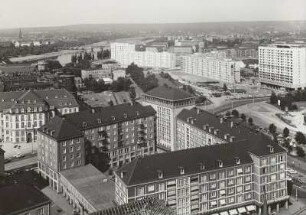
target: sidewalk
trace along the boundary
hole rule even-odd
[[[72,215],[73,213],[73,208],[64,197],[60,194],[58,194],[49,187],[45,187],[45,188],[41,190],[53,203],[61,209],[63,210],[63,212],[59,212],[58,215]]]
[[[306,206],[306,202],[305,199],[298,199],[298,201],[295,200],[295,198],[290,198],[290,203],[291,201],[292,205],[290,205],[288,209],[282,208],[280,208],[280,211],[275,215],[306,215],[306,210],[303,211],[302,208],[303,210]]]

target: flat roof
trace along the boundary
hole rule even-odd
[[[60,172],[60,173],[65,179],[69,181],[69,182],[90,204],[98,210],[109,208],[114,206],[113,201],[115,198],[115,186],[114,182],[110,180],[101,172],[97,169],[91,164],[80,167],[67,170]]]

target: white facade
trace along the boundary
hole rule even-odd
[[[210,57],[200,54],[193,54],[195,55],[183,56],[182,59],[182,71],[191,74],[195,75],[228,83],[235,83],[240,82],[240,69],[238,65],[235,61],[228,59],[222,59]]]
[[[275,86],[294,89],[306,87],[306,47],[298,45],[276,45],[264,46],[259,47],[259,74],[260,82],[266,84],[274,85]]]
[[[175,68],[176,58],[175,54],[166,52],[160,52],[140,51],[136,51],[135,46],[134,44],[122,43],[112,43],[111,46],[111,58],[117,61],[121,64],[122,67],[126,67],[132,63],[134,63],[141,67],[165,68]]]

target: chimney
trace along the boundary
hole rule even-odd
[[[206,130],[208,129],[209,125],[207,124],[203,126],[203,129]]]
[[[201,112],[201,111],[198,107],[197,109],[197,114],[200,114]]]
[[[209,127],[209,133],[212,133],[214,128],[215,127]]]
[[[236,137],[232,136],[230,138],[230,142],[234,142],[235,138]]]
[[[136,111],[136,115],[139,116],[139,111]]]
[[[91,110],[91,113],[95,113],[95,109],[93,107]]]
[[[230,127],[233,128],[234,126],[234,122],[232,120],[230,123]]]
[[[225,140],[227,140],[229,136],[229,134],[225,134],[224,137]]]
[[[205,170],[205,165],[202,163],[200,163],[200,170]]]

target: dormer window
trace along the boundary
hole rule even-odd
[[[112,116],[112,120],[115,121],[116,120],[115,116]]]
[[[217,163],[218,163],[218,167],[223,167],[223,162],[220,160],[218,160]]]
[[[86,124],[88,123],[84,122],[82,123],[83,127],[86,127],[88,125]]]
[[[139,116],[139,111],[136,111],[136,115]]]
[[[235,158],[235,162],[236,164],[240,164],[240,158],[236,157]]]
[[[124,114],[124,118],[127,118],[127,114],[125,112]]]
[[[157,171],[158,175],[158,179],[162,179],[163,177],[163,172],[160,170]]]
[[[200,163],[200,170],[205,170],[205,165],[202,163]]]
[[[274,147],[270,145],[268,145],[269,151],[270,153],[274,153]]]
[[[101,122],[101,119],[98,118],[97,121],[100,125]]]
[[[182,175],[185,174],[184,168],[183,167],[179,167],[180,171],[181,176]]]

